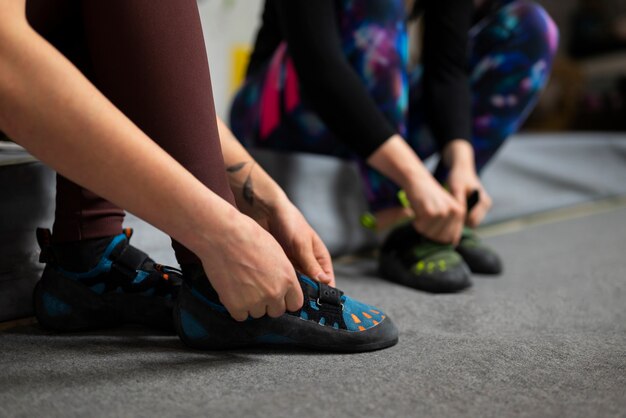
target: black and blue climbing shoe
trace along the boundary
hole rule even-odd
[[[136,324],[173,332],[172,309],[182,282],[182,276],[179,270],[157,264],[145,253],[128,244],[133,230],[127,229],[120,235],[99,239],[81,241],[64,244],[51,244],[50,230],[37,229],[37,237],[41,250],[40,261],[46,263],[42,276],[34,290],[34,311],[39,324],[46,329],[59,332],[66,332],[107,328],[127,324]]]
[[[394,229],[386,239],[380,249],[379,260],[379,274],[387,280],[413,288],[432,293],[452,293],[461,291],[471,286],[470,271],[461,257],[455,250],[452,245],[441,244],[430,240],[419,234],[414,228],[410,222]]]
[[[217,294],[210,284],[200,265],[192,268],[183,267],[184,283],[174,310],[174,319],[178,334],[182,341],[191,348],[206,350],[221,350],[260,346],[288,346],[320,351],[343,352],[360,352],[378,350],[395,345],[398,340],[398,331],[390,319],[378,308],[364,304],[345,295],[342,291],[314,281],[303,275],[297,275],[304,295],[304,306],[296,312],[288,312],[277,318],[266,317],[239,322],[234,320],[220,302]]]
[[[456,247],[456,251],[460,254],[472,273],[490,275],[497,275],[502,273],[503,268],[501,259],[494,250],[482,242],[474,230],[465,226],[459,245]]]

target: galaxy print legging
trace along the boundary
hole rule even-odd
[[[558,29],[541,5],[525,0],[501,0],[499,8],[470,29],[469,79],[472,96],[472,144],[475,151],[477,169],[479,173],[493,157],[506,139],[518,129],[536,104],[539,94],[547,82],[558,43]],[[322,121],[300,95],[297,76],[286,46],[282,43],[264,69],[249,77],[235,98],[231,111],[231,125],[235,134],[246,146],[294,152],[307,152],[356,159],[359,163],[371,211],[399,205],[397,186],[378,172],[370,168],[327,129]],[[408,72],[408,53],[404,0],[389,1],[389,7],[378,20],[357,21],[355,16],[372,15],[362,11],[375,2],[368,0],[339,0],[337,7],[343,50],[351,65],[359,75],[381,111],[423,160],[440,151],[436,143],[422,132],[427,124],[423,91],[421,66]],[[445,180],[445,170],[438,169],[435,175],[441,181]],[[363,42],[363,36],[377,41]]]

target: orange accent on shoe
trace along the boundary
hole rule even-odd
[[[372,317],[372,316],[365,312],[362,312],[362,313],[366,318],[371,319]]]
[[[362,326],[360,326],[358,327],[360,331],[365,331],[366,329]]]
[[[168,280],[169,279],[169,275],[167,274],[163,274],[163,278],[164,280]]]
[[[361,322],[361,321],[355,314],[351,314],[352,318],[356,324],[362,323]]]
[[[376,314],[380,314],[380,312],[372,309],[370,311]]]
[[[376,325],[380,324],[377,322],[379,321],[374,320],[373,319],[373,324]]]
[[[132,229],[130,228],[126,228],[124,229],[124,233],[128,239],[129,238],[130,238],[132,234]]]
[[[382,315],[382,316],[383,321],[386,317],[385,315]]]

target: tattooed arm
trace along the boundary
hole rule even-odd
[[[328,250],[297,208],[291,203],[282,189],[255,161],[234,136],[222,120],[218,118],[218,125],[225,165],[229,180],[240,211],[251,217],[270,232],[281,245],[297,270],[317,280],[334,285],[334,276],[331,259]]]
[[[230,185],[236,200],[237,205],[240,211],[251,217],[267,229],[267,221],[276,207],[288,200],[284,192],[280,187],[256,162],[234,136],[222,120],[218,118],[218,125],[225,165]]]

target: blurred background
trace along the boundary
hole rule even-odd
[[[524,130],[541,131],[626,131],[626,0],[578,0],[574,1],[538,0],[548,11],[559,27],[561,38],[558,58],[555,63],[551,81],[538,106],[524,126]],[[212,74],[214,94],[218,115],[226,119],[232,95],[243,79],[249,54],[259,23],[263,0],[198,0]]]
[[[494,198],[495,206],[486,219],[486,224],[496,224],[559,209],[626,195],[626,0],[537,0],[547,11],[559,27],[560,42],[550,81],[537,106],[521,129],[503,148],[483,174],[484,184]],[[356,217],[345,214],[367,210],[359,187],[353,187],[360,182],[353,169],[329,158],[304,154],[284,155],[256,150],[253,155],[282,186],[336,255],[349,253],[372,244],[376,239],[362,229]],[[260,22],[264,0],[198,0],[212,74],[214,95],[218,114],[226,120],[233,94],[243,80],[249,54]],[[414,42],[412,56],[418,55],[419,42]],[[315,200],[310,199],[310,190],[316,190]],[[436,165],[436,157],[426,163]]]
[[[579,0],[573,1],[539,0],[559,26],[561,37],[559,56],[555,63],[551,82],[544,94],[539,105],[524,127],[525,130],[540,131],[626,131],[626,0]],[[232,94],[243,78],[249,52],[258,26],[263,0],[199,0],[207,48],[212,74],[214,91],[218,115],[226,118]]]

